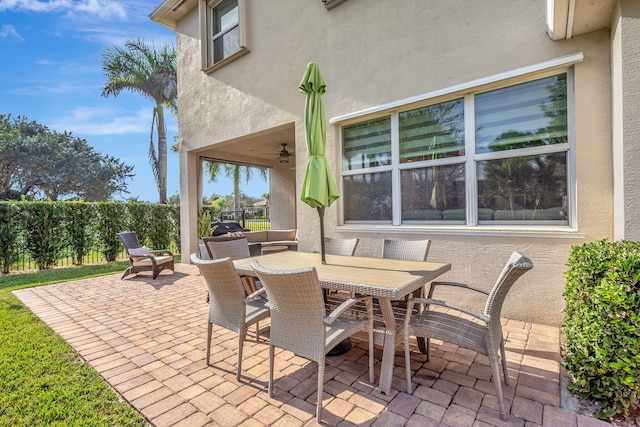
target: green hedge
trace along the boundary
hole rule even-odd
[[[70,256],[76,265],[83,263],[83,259],[91,252],[101,253],[107,261],[114,261],[122,251],[122,246],[116,234],[120,231],[136,231],[142,244],[154,249],[165,249],[173,246],[179,248],[180,237],[179,206],[158,204],[105,202],[94,203],[55,201],[42,202],[20,201],[18,202],[0,202],[0,264],[3,274],[7,274],[19,259],[28,258],[40,269],[53,268],[63,257]]]
[[[565,295],[566,301],[563,330],[566,339],[567,353],[565,365],[574,380],[570,388],[580,396],[597,400],[601,410],[598,418],[606,419],[618,415],[631,419],[639,417],[640,374],[640,243],[625,241],[611,242],[603,240],[573,247],[567,266]]]

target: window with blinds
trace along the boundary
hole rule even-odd
[[[430,104],[343,126],[342,131],[342,175],[345,222],[386,222],[398,225],[409,223],[439,224],[473,226],[487,224],[569,225],[570,215],[568,165],[570,161],[568,84],[570,76],[567,72],[493,90],[466,94],[443,102]]]

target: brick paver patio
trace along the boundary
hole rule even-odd
[[[261,325],[261,340],[256,342],[252,327],[244,348],[243,374],[240,382],[236,381],[237,335],[223,329],[214,329],[210,367],[204,363],[207,309],[205,286],[194,265],[177,264],[175,273],[164,272],[155,280],[143,274],[123,280],[115,275],[15,291],[17,297],[64,339],[126,399],[155,426],[315,426],[316,365],[288,352],[279,352],[276,357],[276,389],[272,399],[267,394],[268,321]],[[417,386],[412,396],[405,393],[403,348],[398,346],[391,396],[385,396],[367,381],[366,343],[357,342],[347,354],[327,358],[323,424],[337,426],[567,426],[584,427],[610,424],[561,408],[559,328],[508,320],[504,325],[511,384],[503,387],[509,419],[501,422],[497,409],[497,403],[487,358],[446,343],[433,342],[431,363],[415,347],[412,353],[413,383]],[[381,348],[376,348],[376,369],[380,368]]]

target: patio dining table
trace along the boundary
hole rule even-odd
[[[356,293],[376,297],[379,303],[385,325],[383,355],[379,383],[379,391],[387,395],[390,394],[397,336],[401,331],[393,312],[391,300],[399,300],[451,269],[450,263],[396,260],[362,257],[326,255],[326,264],[322,264],[320,254],[295,251],[289,251],[233,261],[240,275],[256,276],[250,264],[252,260],[256,260],[265,267],[279,269],[294,269],[312,266],[316,268],[321,285],[324,288]]]

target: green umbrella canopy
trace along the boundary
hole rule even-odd
[[[336,184],[325,156],[326,148],[326,125],[324,111],[322,103],[322,95],[325,91],[325,84],[317,64],[312,62],[308,64],[306,71],[300,85],[300,91],[306,94],[305,107],[305,131],[306,141],[309,157],[302,186],[301,200],[313,208],[326,207],[330,206],[339,196]]]

